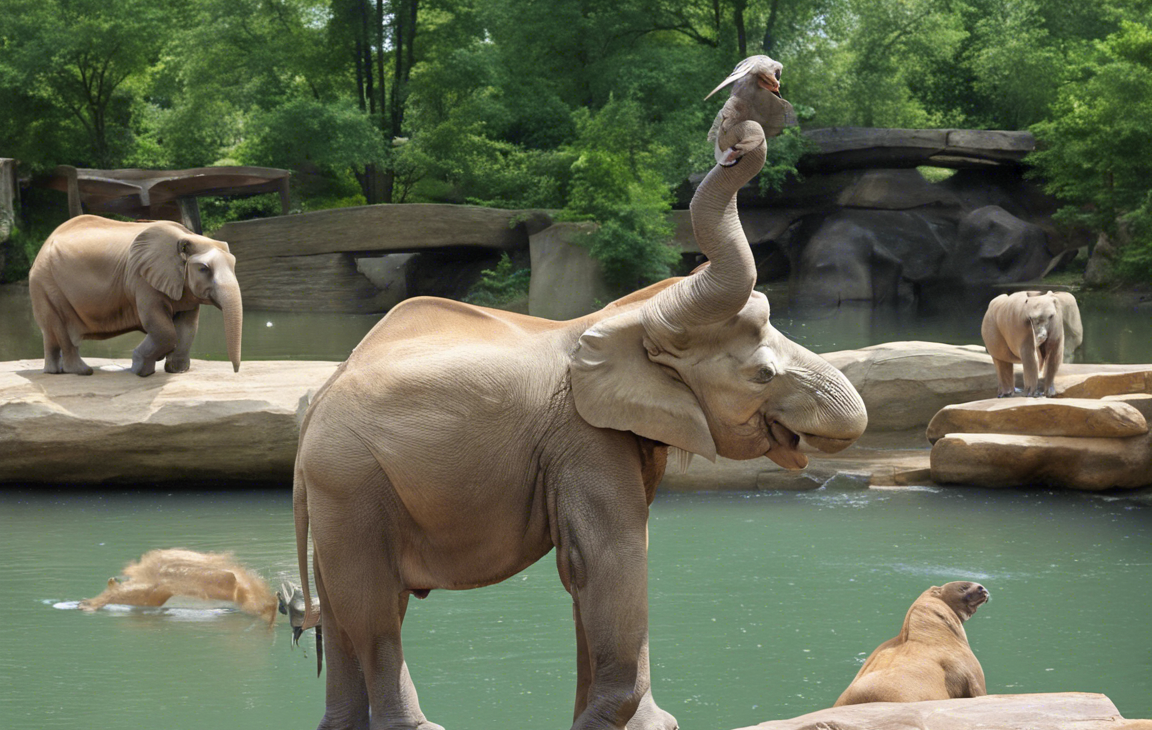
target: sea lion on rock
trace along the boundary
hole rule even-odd
[[[906,614],[900,634],[878,646],[867,659],[851,683],[833,706],[839,706],[872,702],[909,702],[977,697],[987,694],[983,670],[969,646],[963,624],[991,595],[980,583],[957,581],[930,588],[920,595]]]

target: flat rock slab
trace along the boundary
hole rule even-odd
[[[988,399],[946,406],[933,417],[927,428],[927,438],[932,444],[949,433],[989,433],[1079,437],[1120,438],[1146,434],[1149,429],[1144,415],[1136,408],[1122,401],[1073,398],[1006,398],[1002,399]]]
[[[1126,372],[1071,373],[1062,377],[1058,373],[1055,385],[1057,398],[1100,398],[1111,395],[1132,394],[1152,394],[1152,369]]]
[[[1053,436],[1030,436],[995,434],[953,434],[938,439],[932,449],[930,459],[932,480],[940,484],[956,484],[989,487],[1007,487],[1041,485],[1096,491],[1113,488],[1132,488],[1152,485],[1152,434],[1123,438],[1084,438]]]
[[[1007,695],[991,695],[977,698],[905,703],[873,703],[831,708],[790,719],[767,722],[739,730],[973,730],[1070,730],[1152,730],[1152,724],[1144,720],[1125,720],[1111,701],[1104,694],[1065,692],[1059,693]]]
[[[142,379],[122,368],[129,362],[92,358],[86,360],[96,371],[92,376],[44,375],[40,359],[0,363],[0,483],[82,483],[183,481],[188,480],[291,481],[298,433],[297,418],[309,393],[320,387],[337,367],[337,362],[244,362],[236,374],[229,363],[194,360],[189,372],[177,374],[159,372]]]
[[[860,394],[868,411],[869,431],[892,431],[926,427],[939,410],[949,405],[987,399],[995,396],[997,385],[996,371],[990,357],[981,345],[957,345],[920,341],[896,341],[860,349],[825,353],[821,356],[843,372]],[[1152,364],[1064,364],[1056,378],[1057,394],[1064,397],[1098,398],[1114,394],[1152,393]],[[1022,384],[1022,370],[1018,365],[1015,369],[1017,384]]]

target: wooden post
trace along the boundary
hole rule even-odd
[[[285,216],[289,214],[290,204],[289,176],[285,175],[279,182],[279,192],[281,204],[281,215]]]
[[[73,218],[83,214],[82,202],[78,185],[77,170],[74,166],[62,165],[56,168],[55,174],[65,176],[67,183],[68,204],[69,218]]]
[[[181,222],[186,228],[198,234],[203,233],[197,197],[185,197],[177,200],[180,210]]]
[[[0,158],[0,243],[7,240],[15,224],[15,217],[18,195],[18,184],[16,176],[16,160],[9,158]]]

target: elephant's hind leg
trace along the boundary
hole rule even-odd
[[[350,639],[343,630],[330,610],[331,598],[327,593],[318,559],[315,564],[314,575],[317,594],[320,601],[324,648],[326,656],[326,703],[325,714],[317,730],[369,730],[369,705],[364,676],[355,657],[355,651]]]
[[[330,658],[325,720],[321,728],[350,727],[333,721],[347,718],[351,707],[359,719],[364,696],[368,701],[371,730],[444,730],[424,717],[403,656],[400,632],[408,597],[397,570],[394,545],[389,545],[393,522],[383,504],[355,502],[354,509],[344,498],[332,499],[309,478],[309,512],[315,514],[339,515],[338,530],[330,532],[312,522],[316,559],[323,575],[322,616],[326,642],[329,635],[329,620],[339,628],[339,636],[328,648],[340,656]],[[372,481],[386,479],[377,469]],[[366,553],[375,559],[364,560]]]
[[[44,348],[44,372],[51,374],[69,373],[89,376],[93,371],[82,359],[79,354],[78,344],[81,340],[81,334],[70,332],[65,316],[61,315],[61,309],[74,314],[70,305],[65,301],[53,301],[44,287],[40,284],[33,293],[33,310],[34,316],[42,332]]]
[[[997,359],[993,359],[996,368],[998,383],[997,398],[1009,397],[1013,395],[1015,391],[1015,381],[1013,369],[1013,363]]]

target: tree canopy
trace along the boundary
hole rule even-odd
[[[806,126],[838,125],[1034,129],[1046,148],[1038,160],[1054,191],[1084,215],[1066,215],[1105,230],[1120,216],[1149,208],[1148,41],[1152,28],[1150,0],[1055,3],[1035,0],[171,0],[6,0],[0,8],[0,153],[18,158],[35,172],[63,163],[87,167],[187,167],[234,163],[286,167],[297,171],[297,204],[303,209],[356,202],[450,201],[509,207],[548,207],[600,222],[602,254],[609,256],[627,240],[652,242],[666,235],[654,219],[667,207],[672,186],[711,163],[705,135],[721,100],[702,98],[744,56],[766,52],[784,63],[783,90]],[[659,273],[628,270],[624,280]],[[783,157],[798,154],[794,138]]]

